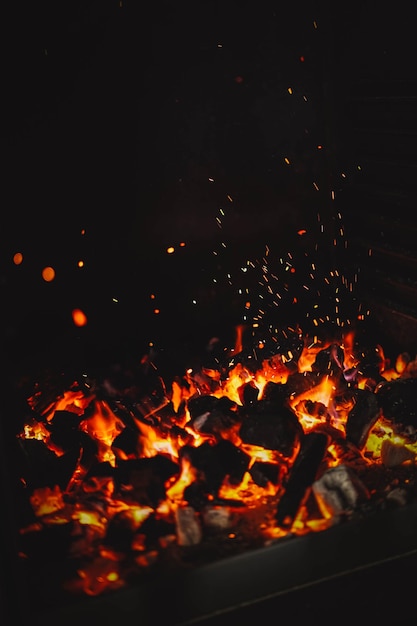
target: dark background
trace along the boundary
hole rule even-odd
[[[124,2],[40,2],[15,5],[4,24],[11,33],[6,59],[5,174],[6,197],[2,233],[2,260],[6,313],[6,336],[16,343],[21,337],[40,348],[50,339],[72,331],[71,310],[78,305],[89,317],[89,331],[108,341],[143,335],[146,341],[201,325],[209,335],[206,320],[218,314],[232,324],[241,321],[240,302],[235,302],[235,285],[228,286],[227,274],[249,258],[258,258],[267,243],[286,254],[296,242],[298,229],[311,227],[316,209],[312,180],[327,176],[327,159],[331,159],[323,90],[330,34],[321,3],[296,3],[293,8],[276,3],[207,2],[203,3],[163,1],[146,5],[128,0]],[[56,281],[45,285],[40,272],[48,264],[56,269]],[[22,265],[14,268],[11,257],[19,250],[25,257]],[[157,322],[151,293],[155,292],[161,312]],[[220,207],[226,211],[221,232],[216,222]],[[195,296],[201,304],[197,314],[190,303]],[[165,254],[168,244],[177,247],[174,256]],[[323,144],[327,153],[319,154],[316,145]],[[76,264],[80,258],[86,263],[81,271]],[[356,8],[352,5],[349,20],[354,20]],[[350,27],[343,23],[337,38]]]
[[[331,2],[170,2],[96,1],[17,3],[4,9],[5,47],[3,74],[4,94],[4,192],[1,261],[4,346],[11,359],[58,348],[60,341],[87,340],[99,345],[143,347],[150,342],[165,344],[174,337],[184,344],[202,341],[240,323],[260,319],[265,326],[299,325],[308,332],[316,329],[313,318],[324,328],[357,321],[365,309],[357,282],[359,261],[346,247],[359,228],[356,216],[349,228],[344,218],[358,198],[343,204],[345,189],[353,187],[361,154],[353,133],[351,96],[363,81],[409,78],[414,66],[411,23],[406,13],[370,2],[352,2],[336,9]],[[74,307],[82,308],[89,320],[87,328],[75,330],[70,313]],[[57,271],[54,282],[44,283],[40,271],[49,264]],[[22,252],[23,264],[14,267],[13,253]],[[165,251],[170,244],[177,250],[170,256]],[[246,275],[240,268],[252,260]],[[264,281],[267,264],[269,283]]]

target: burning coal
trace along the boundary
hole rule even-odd
[[[187,567],[301,534],[324,531],[330,526],[392,507],[404,505],[416,499],[417,409],[417,380],[415,362],[405,354],[391,367],[381,346],[360,347],[351,332],[336,341],[310,341],[298,329],[277,334],[270,345],[245,341],[244,329],[239,327],[235,347],[225,349],[216,341],[204,357],[184,372],[161,372],[149,354],[132,364],[116,364],[103,375],[82,374],[69,382],[62,376],[46,375],[38,380],[28,397],[24,425],[18,436],[21,486],[20,558],[36,571],[39,563],[63,559],[60,585],[71,594],[97,595],[128,585],[150,570],[166,567]]]

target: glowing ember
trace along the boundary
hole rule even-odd
[[[378,490],[371,470],[398,467],[413,473],[417,451],[417,425],[413,421],[413,409],[397,422],[390,413],[391,394],[398,391],[385,386],[413,379],[414,363],[402,354],[391,368],[381,347],[360,351],[351,332],[339,342],[304,339],[298,330],[285,333],[268,355],[268,342],[256,340],[256,351],[246,351],[244,327],[237,328],[235,346],[219,355],[208,365],[186,369],[182,376],[174,375],[168,387],[147,355],[138,360],[138,380],[120,385],[109,377],[73,384],[53,397],[39,383],[27,402],[32,413],[18,436],[27,454],[42,466],[35,473],[22,476],[34,517],[21,526],[21,536],[25,543],[54,527],[69,528],[70,558],[79,563],[76,580],[67,581],[70,589],[93,595],[128,584],[123,561],[131,552],[135,569],[149,568],[158,562],[161,551],[203,544],[213,531],[224,541],[265,542],[286,536],[320,532],[371,501],[385,498],[390,489],[389,484]],[[414,483],[406,476],[405,485]],[[22,554],[31,550],[22,546]]]

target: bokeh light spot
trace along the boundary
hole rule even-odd
[[[86,325],[88,320],[86,314],[80,309],[77,308],[72,310],[72,318],[74,323],[77,327],[81,327]]]
[[[50,266],[46,266],[42,271],[42,277],[45,282],[52,282],[55,278],[55,270]]]

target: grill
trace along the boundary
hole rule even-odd
[[[319,23],[325,30],[318,94],[324,115],[316,122],[328,145],[327,157],[306,172],[282,174],[279,193],[259,169],[261,185],[267,186],[256,221],[251,216],[252,205],[257,202],[256,183],[240,182],[242,162],[232,168],[233,186],[240,198],[240,211],[231,222],[230,262],[243,245],[255,248],[269,229],[282,230],[280,244],[301,215],[307,225],[310,207],[320,207],[327,230],[338,233],[339,225],[334,206],[342,212],[348,249],[331,249],[331,255],[341,255],[347,274],[353,277],[355,304],[361,303],[360,313],[370,310],[359,329],[371,344],[380,342],[391,356],[407,350],[413,358],[417,350],[417,314],[416,303],[417,259],[415,248],[416,223],[412,215],[416,192],[415,108],[417,96],[417,83],[413,80],[412,21],[379,7],[377,15],[367,3],[354,3],[339,24],[330,7],[321,6]],[[318,619],[321,623],[377,617],[383,622],[409,620],[413,589],[408,572],[417,565],[416,504],[385,511],[316,533],[263,547],[184,572],[169,572],[107,595],[68,602],[17,604],[9,599],[26,595],[28,585],[17,562],[15,495],[19,480],[10,442],[15,436],[15,422],[2,419],[1,482],[3,501],[11,504],[3,512],[5,565],[2,572],[2,597],[11,625],[57,623],[66,626],[99,620],[103,626],[122,619],[131,622],[218,626],[237,618],[242,625],[271,616],[299,619]],[[70,369],[77,359],[88,358],[91,350],[99,362],[126,342],[139,346],[135,302],[129,279],[118,278],[128,304],[120,318],[102,316],[90,335],[78,343],[54,317],[27,305],[32,298],[32,275],[25,281],[26,296],[17,296],[6,321],[6,352],[9,365],[3,397],[4,415],[21,418],[21,395],[7,392],[25,384],[21,373],[55,361]],[[191,206],[182,214],[184,199],[192,201],[196,190],[192,185],[183,193],[181,207],[167,194],[163,201],[175,207],[176,219],[170,219],[163,210],[164,232],[149,215],[146,228],[152,241],[168,234],[197,233],[194,253],[195,265],[191,273],[188,263],[160,267],[154,245],[144,245],[135,258],[135,268],[152,267],[152,274],[169,283],[167,304],[179,293],[184,272],[201,281],[200,261],[211,253],[213,233],[207,207],[218,200],[212,191],[198,191],[203,209],[200,220],[192,219]],[[205,310],[195,326],[186,310],[177,302],[174,322],[178,341],[173,350],[185,362],[199,337],[209,328],[219,304],[207,288],[204,275],[199,296],[205,299]],[[230,302],[227,281],[220,300],[224,309],[221,322],[227,329],[235,317],[234,302]],[[92,299],[108,281],[116,281],[110,270],[104,279],[98,270]],[[130,236],[119,223],[117,230],[128,247],[116,253],[130,255]],[[225,122],[230,138],[239,136],[239,122]],[[310,189],[310,175],[315,166],[321,192]],[[159,179],[153,171],[145,199],[151,198]],[[275,208],[277,202],[288,208],[285,225]],[[220,173],[226,164],[216,159],[216,148],[211,145],[213,163]],[[46,309],[54,303],[55,296],[41,294]],[[222,134],[221,122],[212,122],[211,134]],[[9,320],[17,313],[17,335]],[[141,289],[146,293],[152,281],[149,275]],[[105,332],[107,325],[118,330],[110,337]],[[336,190],[337,204],[330,200],[330,190]],[[148,329],[156,322],[143,316]],[[227,194],[226,188],[217,193],[223,199]],[[195,119],[193,132],[202,128]],[[285,315],[290,318],[293,310],[290,305]]]

